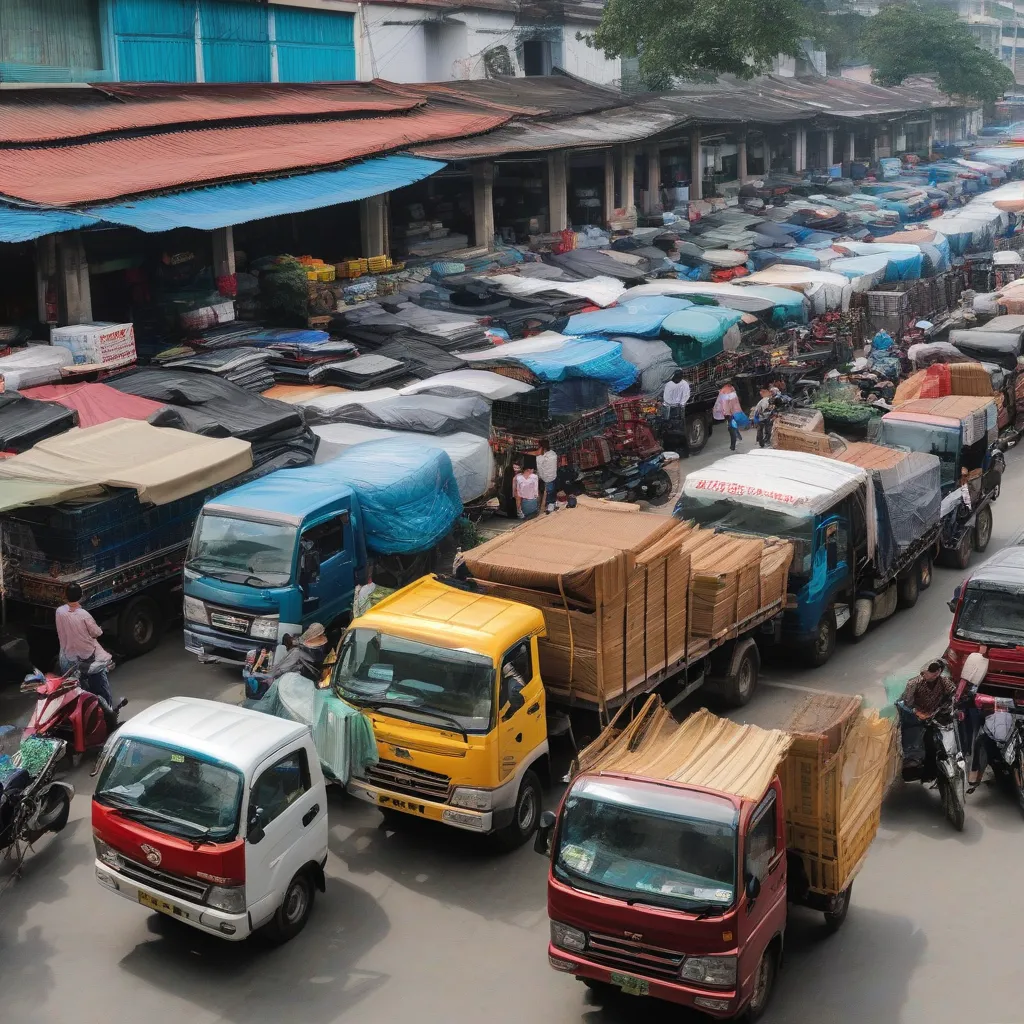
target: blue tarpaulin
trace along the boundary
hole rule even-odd
[[[742,313],[735,310],[716,306],[702,306],[698,308],[684,310],[669,315],[662,324],[663,330],[669,334],[689,337],[701,342],[720,341],[731,327],[738,323],[742,318]]]
[[[600,338],[583,338],[568,342],[557,349],[518,356],[518,360],[544,382],[560,381],[574,377],[588,377],[605,382],[611,389],[617,392],[625,389],[635,382],[638,375],[637,368],[623,358],[620,344]]]
[[[95,225],[98,218],[67,210],[49,210],[0,204],[0,242],[12,243],[29,241],[45,235],[79,229]]]

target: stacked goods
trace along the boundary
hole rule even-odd
[[[898,406],[912,400],[923,398],[937,398],[951,396],[965,396],[988,397],[993,393],[990,374],[981,363],[965,361],[947,364],[939,363],[914,373],[899,384],[894,395],[893,405]]]
[[[695,638],[713,638],[756,613],[760,604],[760,574],[764,541],[694,529],[683,543],[683,550],[691,555],[690,635]]]
[[[772,447],[779,450],[798,451],[813,454],[827,456],[832,453],[833,442],[830,435],[793,428],[784,424],[778,423],[773,426],[771,442]]]
[[[983,397],[988,397],[992,395],[992,382],[990,374],[982,364],[977,362],[963,362],[949,365],[950,385],[950,393],[953,395]]]
[[[791,743],[780,774],[786,810],[786,847],[799,855],[810,890],[834,895],[848,887],[877,831],[882,799],[895,774],[898,758],[898,744],[893,720],[880,718],[876,710],[861,710],[861,698],[821,693],[806,698],[789,725]]]
[[[102,365],[108,367],[116,367],[135,363],[136,351],[134,327],[131,323],[114,323],[93,322],[52,329],[50,344],[69,350],[76,365]]]

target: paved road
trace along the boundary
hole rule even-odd
[[[0,996],[4,1020],[26,1024],[136,1020],[154,1024],[280,1024],[392,1024],[398,1020],[557,1024],[627,1024],[641,1013],[653,1024],[683,1019],[672,1009],[631,1000],[607,1007],[592,1003],[584,987],[546,967],[545,862],[528,848],[499,859],[454,831],[409,826],[397,832],[383,831],[378,812],[340,796],[333,797],[328,887],[303,935],[282,949],[220,944],[106,894],[93,879],[87,774],[80,770],[71,824],[61,836],[44,843],[26,863],[23,875],[0,898]],[[787,962],[766,1020],[774,1024],[939,1024],[1024,1022],[1019,992],[1020,906],[1017,878],[1024,824],[1010,800],[986,786],[970,799],[967,829],[959,836],[944,823],[934,793],[908,786],[889,798],[878,840],[856,884],[850,917],[839,934],[825,939],[818,915],[795,910],[787,936]],[[809,686],[883,699],[882,676],[909,672],[942,648],[950,616],[945,606],[958,574],[942,569],[915,609],[882,624],[857,646],[840,646],[831,664],[815,673],[770,667],[763,688],[741,717],[767,725],[780,723]],[[155,654],[117,669],[113,685],[132,699],[131,711],[172,692],[238,699],[238,678],[225,670],[195,665],[172,635]],[[1005,491],[997,507],[993,551],[1024,525],[1024,461],[1011,451]],[[15,694],[0,694],[0,721],[12,721],[25,707]],[[695,465],[720,454],[726,438],[717,438]]]

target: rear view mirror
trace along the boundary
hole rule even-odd
[[[950,611],[951,612],[955,613],[957,605],[957,603],[955,598],[947,602],[947,606]]]
[[[761,888],[760,882],[757,877],[752,875],[747,880],[745,892],[747,897],[750,901],[756,900],[760,894]]]
[[[546,856],[550,856],[552,835],[556,822],[556,815],[550,811],[543,811],[540,816],[538,829],[535,837],[534,846],[535,851]]]
[[[265,837],[265,833],[262,823],[264,811],[262,807],[257,807],[250,815],[246,840],[249,844],[254,845],[258,844]]]

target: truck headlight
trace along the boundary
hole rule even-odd
[[[574,952],[584,952],[587,946],[587,937],[585,932],[561,922],[550,920],[550,933],[552,945]]]
[[[120,870],[123,866],[123,862],[119,853],[107,843],[97,837],[94,836],[94,844],[97,858],[107,865],[116,870]]]
[[[691,957],[686,959],[680,971],[680,979],[715,988],[732,988],[736,986],[737,970],[737,960],[735,956],[708,956],[706,957]]]
[[[208,906],[226,913],[239,914],[245,912],[245,895],[244,886],[215,886],[210,888],[205,901]]]
[[[491,809],[492,803],[492,792],[488,790],[465,788],[456,788],[451,796],[450,803],[454,807],[459,807],[481,811],[487,811]]]
[[[208,624],[208,616],[206,608],[203,602],[199,599],[188,596],[184,596],[183,612],[185,620],[204,624]]]
[[[254,618],[250,630],[250,635],[255,638],[276,640],[278,635],[279,619],[277,616],[263,616]]]

